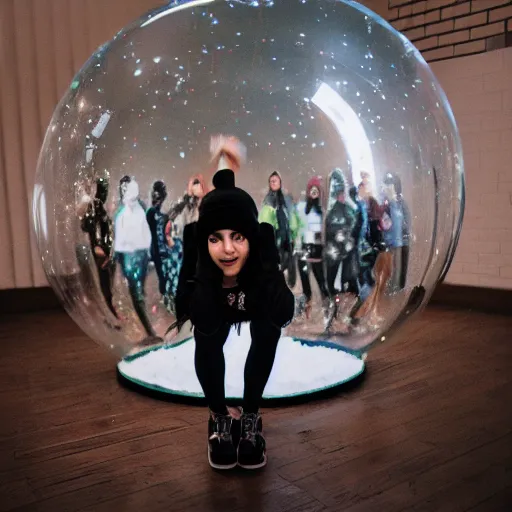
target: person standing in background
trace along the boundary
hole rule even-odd
[[[409,257],[409,244],[410,214],[406,203],[402,195],[402,187],[400,178],[396,174],[388,173],[384,179],[383,190],[385,199],[384,204],[385,210],[390,220],[388,229],[383,231],[383,238],[386,245],[393,255],[393,273],[391,277],[390,284],[392,292],[397,292],[403,289],[406,285],[406,281]]]
[[[269,186],[268,192],[264,199],[259,215],[259,222],[264,222],[274,226],[277,247],[280,258],[281,268],[286,272],[288,285],[293,288],[296,282],[296,264],[294,254],[294,244],[298,234],[300,225],[300,221],[291,195],[284,194],[282,188],[282,179],[280,173],[275,171],[270,174],[268,182]]]
[[[123,275],[127,282],[129,291],[135,311],[148,337],[157,337],[146,311],[145,294],[145,285],[149,261],[149,252],[151,245],[151,232],[147,220],[145,211],[139,199],[139,184],[133,179],[126,176],[121,181],[120,185],[121,203],[116,214],[114,222],[114,249],[117,260],[120,264]]]
[[[323,225],[324,215],[322,205],[322,191],[321,178],[316,176],[310,179],[307,184],[306,193],[306,199],[298,203],[297,210],[300,221],[300,231],[297,239],[298,243],[298,252],[300,256],[298,263],[299,272],[305,301],[305,310],[306,318],[310,318],[312,293],[310,279],[310,271],[312,271],[319,288],[324,307],[327,307],[329,293],[326,286],[325,275],[323,267]]]

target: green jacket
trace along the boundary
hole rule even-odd
[[[285,196],[286,203],[291,240],[295,241],[301,228],[301,221],[295,206],[292,201],[290,196]],[[269,205],[264,203],[260,210],[258,219],[260,223],[265,222],[271,224],[276,231],[278,229],[278,225],[276,209]]]

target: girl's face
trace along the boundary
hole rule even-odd
[[[277,192],[281,187],[281,181],[279,177],[275,175],[269,179],[269,185],[270,189],[274,192]]]
[[[122,181],[120,185],[120,197],[122,200],[124,196],[129,183],[128,181]]]
[[[224,229],[212,233],[208,238],[208,249],[210,256],[217,267],[221,269],[225,277],[233,277],[239,274],[246,262],[249,254],[249,245],[248,241],[241,233],[228,229]]]
[[[204,195],[203,189],[201,184],[199,180],[194,180],[192,187],[192,191],[193,195],[194,196],[198,198],[202,198]]]
[[[315,186],[314,186],[310,189],[310,193],[309,194],[311,199],[315,199],[319,198],[320,194],[318,188]]]

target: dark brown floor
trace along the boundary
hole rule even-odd
[[[338,397],[301,406],[267,410],[265,416],[270,461],[265,471],[249,474],[236,471],[219,474],[209,469],[206,460],[205,409],[156,401],[122,389],[115,379],[115,364],[103,350],[90,342],[61,311],[0,318],[0,339],[2,354],[0,361],[0,510],[55,511],[240,511],[343,512],[368,511],[512,511],[512,318],[436,308],[431,308],[409,324],[395,340],[370,352],[367,378],[360,387]]]

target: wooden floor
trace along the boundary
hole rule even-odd
[[[367,377],[361,386],[335,398],[294,407],[266,410],[264,418],[269,449],[269,466],[259,473],[229,472],[220,474],[211,470],[206,462],[205,409],[171,404],[144,397],[120,387],[115,378],[115,360],[88,340],[61,311],[0,318],[0,408],[0,510],[39,511],[167,511],[288,511],[292,512],[421,511],[512,511],[512,318],[471,312],[432,308],[407,325],[397,339],[370,352]]]

